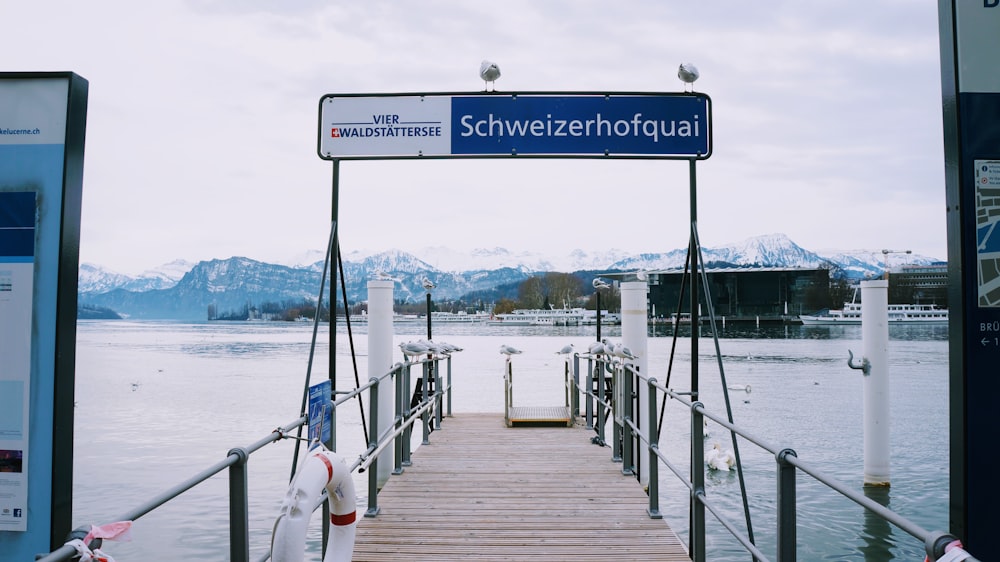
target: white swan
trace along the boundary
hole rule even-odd
[[[735,456],[731,450],[723,450],[719,443],[715,443],[712,450],[708,451],[705,456],[705,461],[709,468],[713,470],[734,470],[736,461]]]

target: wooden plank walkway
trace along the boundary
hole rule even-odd
[[[446,561],[451,560],[531,561],[628,559],[690,561],[684,546],[663,519],[652,519],[647,515],[648,499],[635,477],[621,474],[621,464],[612,462],[610,449],[591,444],[592,431],[578,424],[573,427],[505,427],[503,414],[459,414],[445,419],[441,430],[431,433],[430,444],[419,447],[403,474],[392,476],[377,498],[381,510],[377,518],[359,517],[354,560]]]

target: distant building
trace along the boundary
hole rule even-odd
[[[948,282],[947,263],[941,262],[928,265],[907,265],[889,273],[889,302],[893,304],[934,304],[944,308],[948,308],[948,301],[947,294]]]
[[[707,269],[708,289],[711,295],[716,316],[735,321],[782,321],[793,319],[799,315],[830,307],[830,277],[828,269],[772,268],[731,267]],[[690,313],[689,280],[685,281],[684,296],[680,298],[683,270],[649,271],[648,315],[655,320],[668,321],[677,311],[679,300],[682,318]],[[708,316],[708,310],[703,306],[699,315]],[[700,287],[701,300],[704,301],[704,287]]]

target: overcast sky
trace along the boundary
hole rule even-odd
[[[326,93],[482,91],[477,69],[484,58],[497,62],[503,72],[495,87],[502,91],[681,91],[677,64],[693,62],[702,73],[695,89],[712,97],[714,153],[697,165],[699,231],[704,246],[718,246],[763,234],[784,233],[806,249],[899,249],[944,259],[946,243],[937,3],[893,0],[717,2],[643,1],[343,1],[213,0],[182,2],[0,0],[5,43],[0,68],[9,71],[74,71],[90,81],[80,260],[132,275],[178,258],[194,261],[241,256],[277,262],[326,245],[330,220],[332,164],[317,157],[318,101]],[[686,246],[689,219],[688,165],[675,161],[523,160],[348,161],[341,163],[339,213],[343,251],[445,246],[460,250],[497,247],[564,254],[574,249],[660,252]]]

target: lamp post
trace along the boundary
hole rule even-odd
[[[432,333],[431,310],[432,309],[431,292],[436,286],[429,278],[425,277],[422,280],[422,285],[426,292],[426,303],[427,325],[427,339],[432,340]]]
[[[601,342],[601,290],[611,287],[610,285],[599,278],[595,278],[592,283],[592,285],[595,289],[596,297],[596,340]]]
[[[884,257],[884,280],[889,281],[889,254],[912,254],[912,250],[904,250],[900,251],[888,249],[882,249],[881,251]]]

